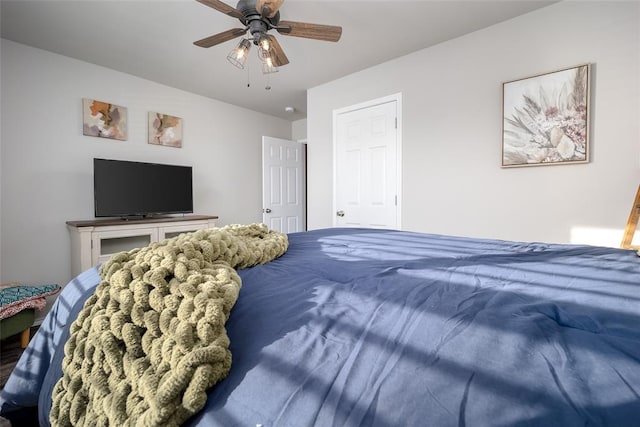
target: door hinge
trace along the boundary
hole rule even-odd
[[[395,195],[395,201],[394,202],[396,207],[398,203],[397,202],[397,198],[398,200],[397,195]]]
[[[395,129],[399,128],[398,127],[398,120],[396,116],[395,121]]]

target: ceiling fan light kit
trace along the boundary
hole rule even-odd
[[[249,32],[252,36],[242,39],[237,47],[230,52],[227,58],[234,66],[243,69],[252,43],[258,47],[258,54],[262,63],[262,70],[264,74],[270,74],[278,71],[278,67],[286,65],[289,61],[278,41],[273,35],[268,34],[269,30],[275,29],[279,34],[289,36],[336,42],[341,38],[342,28],[337,26],[314,24],[291,21],[280,21],[280,14],[279,10],[285,0],[240,0],[235,8],[219,0],[196,0],[199,2],[237,19],[243,24],[245,28],[236,28],[219,33],[194,42],[196,46],[208,48],[243,35]]]
[[[278,67],[275,66],[271,58],[268,58],[262,61],[262,70],[263,74],[270,74],[278,72]]]
[[[245,65],[251,46],[251,42],[247,39],[242,39],[237,47],[230,52],[227,57],[228,61],[238,68],[243,69]]]
[[[267,37],[263,37],[258,46],[259,50],[259,56],[262,62],[262,70],[263,74],[269,74],[273,73],[278,72],[278,67],[274,66],[275,60],[275,56],[273,53],[273,49],[271,49],[271,44]]]

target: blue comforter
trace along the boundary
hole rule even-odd
[[[355,229],[327,229],[290,235],[290,248],[282,258],[265,265],[240,271],[244,288],[227,324],[233,358],[230,376],[211,389],[205,409],[187,424],[207,426],[468,426],[579,426],[590,425],[637,426],[640,419],[640,258],[632,251],[596,247],[482,240],[392,231]],[[41,425],[48,425],[47,416],[51,403],[51,389],[61,375],[62,347],[68,335],[68,326],[99,281],[96,269],[90,269],[67,285],[0,394],[0,411],[5,414],[19,408],[39,405]]]

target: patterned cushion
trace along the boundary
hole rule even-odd
[[[61,288],[57,284],[52,285],[32,286],[12,286],[0,289],[0,320],[14,315],[22,310],[29,308],[33,308],[39,310],[43,309],[46,305],[46,296],[53,295],[59,292]]]

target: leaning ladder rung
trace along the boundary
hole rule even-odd
[[[621,245],[621,248],[628,249],[640,249],[640,247],[631,245],[637,226],[640,215],[640,187],[639,185],[632,207],[625,229]]]

